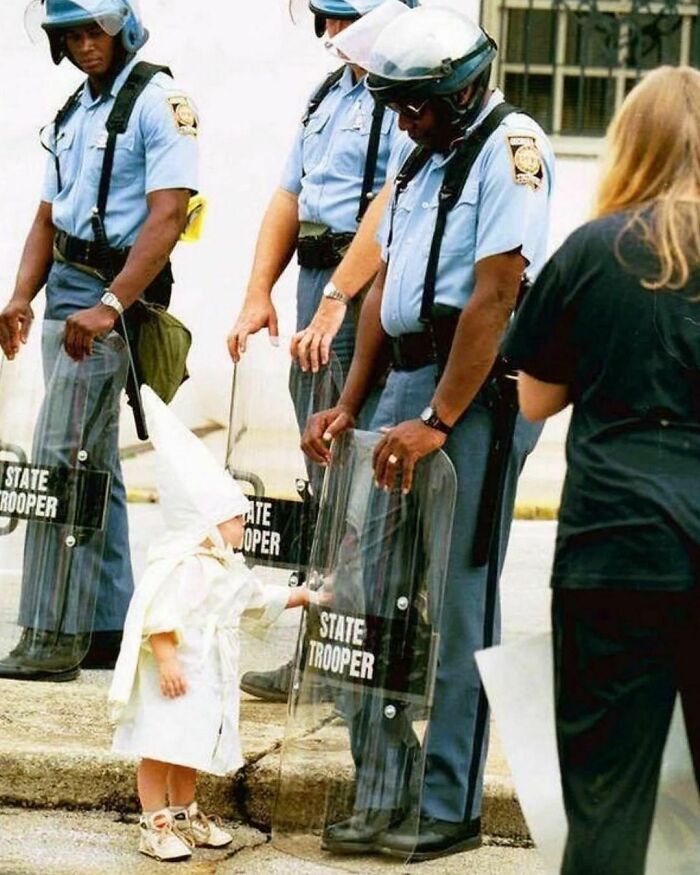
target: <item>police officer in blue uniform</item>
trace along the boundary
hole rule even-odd
[[[377,105],[366,86],[364,69],[348,63],[333,72],[313,94],[298,130],[279,185],[269,205],[259,233],[254,262],[244,304],[227,342],[234,362],[245,352],[247,336],[266,327],[272,336],[278,335],[277,313],[271,299],[272,289],[296,250],[300,267],[297,289],[297,332],[291,349],[303,369],[315,371],[328,361],[330,346],[346,374],[354,351],[358,296],[379,269],[380,251],[375,236],[388,199],[387,168],[407,139],[398,127],[396,115]],[[334,37],[361,16],[352,0],[312,0],[310,7],[315,16],[317,36]],[[272,672],[247,672],[240,683],[246,692],[268,700],[286,701],[291,667],[291,662]],[[363,13],[378,7],[384,0],[371,0],[362,4]]]
[[[353,424],[371,384],[375,362],[388,351],[393,364],[371,427],[385,430],[374,456],[375,479],[381,487],[410,490],[416,461],[443,447],[458,472],[458,492],[442,618],[434,700],[427,740],[419,824],[400,818],[408,789],[389,778],[364,789],[361,775],[380,770],[386,776],[409,775],[415,751],[405,740],[412,734],[387,725],[385,747],[367,764],[361,738],[352,744],[358,773],[357,815],[326,829],[324,848],[341,853],[375,851],[419,861],[480,845],[480,813],[488,727],[488,710],[473,652],[499,642],[498,582],[511,522],[518,475],[540,429],[502,413],[508,383],[498,364],[499,344],[517,300],[523,275],[534,276],[544,262],[553,171],[553,153],[540,127],[531,118],[504,104],[504,95],[487,87],[496,45],[476,24],[452,10],[420,8],[407,12],[383,31],[373,48],[367,85],[376,97],[398,113],[399,125],[410,137],[383,230],[382,266],[363,307],[352,368],[338,405],[311,418],[302,444],[308,455],[320,464],[330,461],[329,440]],[[449,209],[444,204],[447,179],[453,180]],[[462,161],[462,179],[454,186],[456,162]]]
[[[0,316],[0,344],[10,360],[18,353],[33,321],[32,301],[46,285],[46,319],[65,320],[65,351],[76,360],[89,360],[95,338],[111,331],[122,312],[143,296],[167,305],[172,281],[168,258],[186,222],[188,200],[197,187],[198,117],[189,97],[164,71],[152,76],[137,98],[126,130],[117,137],[108,196],[104,209],[104,229],[116,275],[107,289],[103,264],[95,243],[93,221],[108,137],[106,123],[120,90],[137,64],[148,33],[128,0],[46,0],[42,26],[48,37],[54,63],[66,58],[88,77],[48,128],[43,142],[50,151],[41,201],[24,249],[12,297]],[[124,485],[118,458],[115,425],[112,482],[105,547],[94,622],[93,646],[82,665],[107,668],[116,657],[125,615],[133,589]],[[72,665],[61,672],[61,665],[26,664],[22,640],[11,654],[0,661],[0,678],[68,680],[78,673]],[[23,596],[19,623],[26,628],[36,618],[28,617]],[[22,590],[42,584],[25,578]]]

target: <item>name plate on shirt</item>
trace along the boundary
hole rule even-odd
[[[308,563],[313,533],[313,520],[308,520],[312,505],[308,502],[274,498],[250,498],[251,509],[247,514],[243,548],[244,556],[258,564],[265,564],[282,567],[301,568]]]
[[[105,526],[110,488],[110,474],[106,472],[58,466],[50,466],[4,461],[0,461],[0,519],[22,520],[94,530],[102,530]]]

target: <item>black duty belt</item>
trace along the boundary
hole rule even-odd
[[[61,230],[56,230],[54,240],[54,245],[62,257],[68,262],[86,267],[99,272],[104,271],[104,252],[99,249],[95,241],[88,241],[72,236]],[[123,267],[128,257],[130,250],[129,248],[118,249],[110,248],[109,252],[114,271],[118,273]]]
[[[298,262],[301,267],[313,269],[326,269],[335,267],[341,262],[354,237],[353,233],[335,233],[328,231],[320,235],[300,237],[297,244],[297,252]]]
[[[92,271],[105,279],[104,250],[99,250],[95,241],[87,241],[69,235],[62,231],[56,230],[54,240],[54,247],[65,261],[76,266],[86,268],[88,272]],[[171,264],[168,260],[165,266],[144,291],[142,296],[147,302],[158,304],[166,308],[169,306],[173,281]],[[108,248],[111,270],[116,274],[122,270],[130,252],[130,248],[115,249]]]
[[[415,370],[431,364],[438,364],[443,370],[447,361],[459,318],[459,313],[455,315],[435,318],[432,323],[433,331],[424,331],[404,334],[397,337],[390,337],[391,361],[394,370],[407,371]]]

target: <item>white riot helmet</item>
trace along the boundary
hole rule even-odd
[[[491,65],[498,49],[492,38],[480,27],[466,16],[451,9],[436,7],[417,7],[398,17],[383,30],[374,45],[369,58],[367,86],[378,101],[385,104],[410,100],[415,102],[437,97],[443,99],[450,109],[456,126],[463,128],[472,123],[479,112],[489,80]],[[463,105],[457,98],[470,83],[476,86],[468,102]]]
[[[123,48],[128,56],[137,52],[148,40],[149,34],[142,22],[137,0],[31,0],[25,12],[25,27],[32,41],[36,43],[38,32],[45,31],[49,39],[53,62],[59,64],[66,55],[63,35],[66,29],[94,22],[111,36],[120,35]]]

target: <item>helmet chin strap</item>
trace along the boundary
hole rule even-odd
[[[473,93],[467,103],[461,103],[459,98],[462,91],[456,94],[441,96],[441,101],[447,106],[451,116],[451,122],[453,126],[460,134],[475,121],[482,107],[490,76],[491,67],[490,65],[471,83],[474,87]]]

